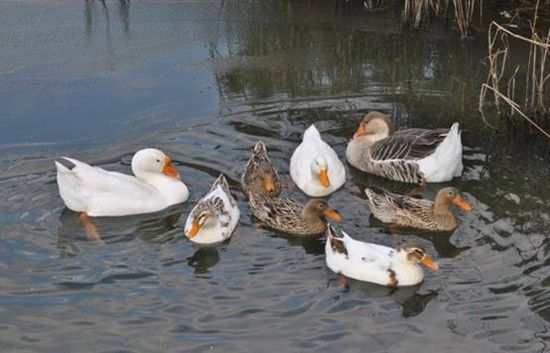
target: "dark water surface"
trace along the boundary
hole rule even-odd
[[[539,138],[494,134],[481,124],[476,112],[478,84],[485,76],[483,36],[459,43],[444,27],[433,26],[419,33],[401,30],[398,7],[368,13],[346,2],[286,1],[107,1],[105,7],[98,1],[0,1],[0,350],[4,352],[161,352],[242,351],[459,352],[540,352],[548,350],[550,335],[550,190],[549,143]],[[380,183],[397,190],[407,188],[350,171],[347,184],[328,200],[346,219],[339,226],[357,238],[394,246],[405,239],[425,246],[438,260],[442,270],[428,274],[420,286],[395,290],[352,281],[350,293],[341,291],[325,264],[322,238],[302,242],[272,231],[257,229],[237,183],[252,146],[260,138],[265,141],[279,170],[287,176],[290,156],[305,127],[314,122],[342,158],[346,144],[364,113],[375,109],[390,113],[402,127],[445,127],[458,120],[464,128],[465,173],[453,182],[475,206],[473,213],[459,213],[462,224],[454,233],[433,234],[406,231],[390,237],[371,215],[359,187]],[[153,145],[172,155],[192,194],[188,202],[157,214],[95,221],[104,241],[96,244],[87,239],[77,215],[65,209],[57,193],[53,159],[66,154],[114,170],[129,172],[132,152]],[[230,242],[216,248],[197,248],[184,239],[182,227],[188,213],[221,171],[227,173],[242,211],[241,222]],[[425,196],[432,198],[442,185],[430,185]],[[284,193],[305,200],[295,188]]]

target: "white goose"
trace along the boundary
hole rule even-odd
[[[329,224],[327,230],[327,240],[325,248],[327,266],[334,272],[340,275],[362,281],[370,282],[391,287],[416,285],[423,280],[424,274],[420,265],[421,263],[433,270],[437,270],[438,266],[426,253],[422,247],[409,243],[402,244],[394,249],[384,246],[355,240],[342,231],[340,235],[333,226]]]
[[[189,195],[187,186],[182,182],[179,174],[172,165],[172,159],[161,151],[156,149],[149,148],[138,151],[133,157],[131,165],[134,176],[105,170],[99,167],[94,167],[73,158],[62,158],[75,166],[70,169],[56,161],[57,175],[57,181],[60,195],[68,209],[78,212],[81,212],[87,216],[122,216],[154,212],[159,211],[172,205],[186,201]]]
[[[313,124],[304,132],[302,143],[295,150],[291,158],[290,167],[290,174],[292,179],[301,190],[308,195],[314,197],[322,197],[330,194],[342,186],[345,181],[345,169],[343,164],[338,157],[335,151],[326,143],[322,140],[319,132]]]
[[[231,236],[238,222],[240,216],[240,212],[236,202],[230,193],[229,187],[226,179],[222,173],[212,186],[210,191],[196,204],[187,218],[185,226],[185,235],[193,242],[200,244],[210,244],[222,242]]]

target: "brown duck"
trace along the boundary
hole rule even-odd
[[[301,236],[314,235],[322,235],[326,230],[326,222],[320,217],[325,216],[334,220],[343,220],[337,211],[329,207],[325,201],[320,199],[312,199],[307,202],[305,206],[295,200],[278,198],[271,198],[261,195],[249,193],[250,201],[250,205],[253,215],[262,223],[268,227],[289,234]]]
[[[277,172],[268,156],[266,146],[262,141],[258,141],[255,146],[252,154],[246,166],[242,176],[241,183],[243,190],[246,194],[250,193],[266,195],[273,197],[279,195],[281,191],[281,183]]]
[[[447,187],[442,189],[438,192],[434,202],[428,200],[415,198],[408,196],[392,193],[382,189],[366,188],[365,191],[369,201],[371,211],[376,218],[386,223],[407,227],[436,231],[448,231],[453,230],[458,226],[458,222],[450,210],[450,206],[453,204],[467,211],[471,211],[472,207],[460,194],[456,188],[451,187]]]

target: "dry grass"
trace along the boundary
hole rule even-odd
[[[404,9],[404,19],[408,22],[415,28],[419,26],[423,20],[433,16],[441,16],[450,15],[453,17],[462,38],[467,37],[471,32],[472,25],[477,18],[481,19],[483,0],[405,0]],[[449,8],[449,4],[453,4],[450,12]]]
[[[530,24],[531,38],[525,37],[513,32],[496,22],[490,24],[488,34],[488,57],[489,69],[486,81],[481,87],[479,101],[479,110],[484,121],[488,124],[484,111],[488,99],[487,94],[491,91],[495,108],[499,114],[505,114],[504,109],[507,109],[506,113],[511,117],[518,115],[525,119],[528,123],[546,136],[550,138],[550,134],[537,124],[534,117],[550,114],[550,87],[547,83],[550,78],[550,29],[544,37],[537,32],[537,12],[539,1],[537,1],[534,17]],[[526,64],[513,67],[509,64],[510,42],[513,40],[529,46],[529,52],[525,60]]]

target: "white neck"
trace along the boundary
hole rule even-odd
[[[173,204],[185,201],[188,196],[188,190],[185,184],[179,180],[160,173],[144,171],[138,171],[135,176],[141,181],[156,189],[159,194],[170,204]]]
[[[404,262],[399,262],[395,261],[392,265],[392,270],[395,271],[397,281],[400,286],[414,285],[421,282],[424,277],[423,268],[418,264],[412,264]]]

